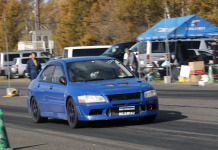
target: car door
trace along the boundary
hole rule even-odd
[[[40,76],[39,80],[36,86],[37,86],[37,88],[35,96],[39,104],[40,108],[42,112],[47,112],[49,111],[48,106],[48,99],[50,96],[50,89],[52,86],[52,79],[55,67],[55,65],[53,64],[46,66],[46,68],[45,68]]]
[[[56,63],[54,73],[52,80],[52,86],[50,87],[48,101],[49,105],[48,108],[50,112],[62,113],[65,112],[65,97],[66,85],[61,84],[59,80],[60,78],[60,77],[64,76],[65,77],[64,69],[62,64],[60,63]]]

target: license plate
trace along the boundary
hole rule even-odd
[[[135,106],[127,106],[123,107],[119,107],[119,115],[130,115],[135,114]]]

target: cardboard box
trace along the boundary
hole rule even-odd
[[[190,72],[191,75],[196,74],[204,74],[205,72],[204,65],[204,61],[197,61],[195,62],[189,62]]]
[[[191,83],[198,83],[199,79],[200,81],[202,77],[201,75],[190,75],[189,80]]]

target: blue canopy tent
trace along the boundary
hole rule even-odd
[[[218,37],[218,27],[217,27],[198,16],[194,14],[194,15],[187,16],[174,18],[166,19],[164,19],[159,22],[148,30],[139,36],[137,37],[137,41],[148,41],[155,40],[174,39],[194,38],[217,37]]]

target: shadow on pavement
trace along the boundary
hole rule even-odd
[[[176,111],[172,111],[160,110],[158,115],[154,123],[159,123],[172,121],[184,119],[189,117],[184,115],[180,112]]]
[[[99,121],[83,122],[81,128],[105,128],[115,127],[130,126],[135,125],[139,125],[143,124],[139,122],[138,118],[126,118],[126,119],[108,120],[103,121]],[[160,123],[172,121],[183,119],[188,117],[186,116],[181,114],[183,113],[176,111],[172,111],[160,110],[158,115],[156,119],[153,123]],[[66,120],[53,119],[49,119],[49,123],[65,124],[69,125],[68,124]],[[142,123],[145,124],[147,123]]]
[[[15,150],[25,149],[29,148],[34,147],[45,145],[47,144],[38,144],[36,145],[24,146],[24,147],[12,148]]]

